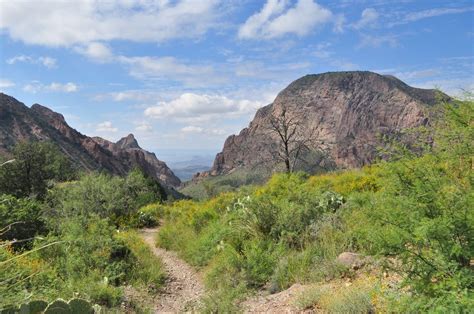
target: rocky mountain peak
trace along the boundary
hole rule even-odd
[[[127,136],[120,139],[116,144],[117,145],[122,149],[141,149],[136,139],[133,134],[128,134]]]
[[[15,144],[22,140],[45,140],[54,142],[77,167],[87,171],[101,170],[117,175],[124,175],[134,168],[138,167],[151,177],[161,182],[164,186],[176,188],[181,184],[179,180],[163,161],[158,160],[154,154],[140,148],[132,133],[115,143],[96,137],[92,138],[82,134],[68,125],[62,115],[44,106],[36,104],[29,108],[11,96],[0,93],[0,154],[9,155]]]
[[[428,123],[427,109],[441,100],[449,100],[450,97],[435,90],[414,88],[409,86],[394,76],[386,76],[366,71],[351,71],[349,72],[330,72],[303,76],[290,84],[278,94],[273,103],[259,109],[250,124],[237,135],[231,135],[226,140],[222,151],[216,156],[213,167],[207,175],[216,175],[229,173],[241,168],[254,169],[263,165],[270,167],[275,166],[277,162],[274,157],[278,155],[278,137],[270,132],[271,120],[279,115],[285,109],[289,116],[298,117],[298,123],[311,139],[311,150],[317,155],[308,159],[307,166],[314,170],[321,164],[335,168],[346,168],[359,167],[372,162],[377,156],[377,148],[382,145],[381,136],[397,136],[407,129]],[[324,163],[319,157],[322,153],[324,157]]]
[[[63,115],[52,110],[46,107],[36,103],[31,106],[31,110],[36,113],[48,119],[49,120],[55,120],[59,122],[66,123],[65,119]]]

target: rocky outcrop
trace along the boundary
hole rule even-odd
[[[449,99],[449,97],[437,91],[410,87],[393,76],[385,76],[370,72],[336,72],[305,76],[293,82],[278,95],[273,103],[258,110],[252,122],[237,135],[231,135],[225,142],[222,152],[217,154],[212,168],[209,173],[201,173],[199,177],[229,173],[240,168],[257,167],[261,164],[270,165],[278,163],[276,159],[278,144],[277,134],[269,132],[271,119],[282,112],[282,108],[286,108],[289,114],[300,119],[299,124],[314,140],[311,148],[325,153],[325,164],[337,168],[349,168],[358,167],[371,163],[377,156],[377,148],[382,145],[381,136],[386,135],[394,136],[409,128],[428,124],[426,109],[441,99]],[[321,159],[313,162],[321,163]]]
[[[154,153],[149,152],[141,148],[138,143],[133,134],[129,134],[129,135],[121,139],[116,143],[108,141],[99,137],[92,138],[103,147],[112,153],[113,156],[122,161],[122,163],[128,165],[129,168],[138,167],[142,168],[146,173],[164,183],[165,185],[173,187],[179,187],[181,183],[180,179],[172,172],[164,162],[159,160]]]
[[[39,104],[35,104],[30,108],[10,96],[0,93],[0,154],[8,155],[16,143],[23,140],[49,140],[53,142],[80,168],[87,171],[102,170],[118,175],[124,175],[137,166],[147,174],[169,187],[178,187],[181,183],[165,163],[157,159],[155,155],[141,148],[132,134],[115,143],[99,138],[92,138],[82,134],[68,125],[63,116]]]

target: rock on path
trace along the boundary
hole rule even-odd
[[[141,234],[144,240],[150,247],[155,255],[160,258],[164,266],[167,277],[164,287],[161,293],[157,298],[155,309],[155,313],[171,313],[194,312],[201,306],[201,299],[205,293],[204,286],[200,277],[188,264],[178,257],[176,253],[160,248],[155,247],[155,236],[159,229],[143,229]]]

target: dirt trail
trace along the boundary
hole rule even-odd
[[[155,306],[156,313],[172,313],[195,312],[201,304],[201,299],[205,293],[204,286],[200,277],[189,265],[178,257],[176,253],[155,247],[155,241],[154,239],[158,229],[143,229],[141,233],[144,240],[151,248],[155,255],[159,257],[163,263],[167,277],[162,293],[158,297]]]

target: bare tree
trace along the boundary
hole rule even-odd
[[[277,157],[280,161],[284,163],[286,172],[289,173],[293,172],[298,162],[304,162],[302,156],[305,152],[309,152],[311,142],[314,141],[313,134],[314,136],[314,129],[304,129],[302,114],[294,113],[289,113],[287,108],[283,107],[282,111],[277,115],[272,116],[269,122],[270,122],[269,131],[278,136],[279,141]]]

